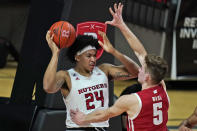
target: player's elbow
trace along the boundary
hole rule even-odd
[[[53,93],[53,92],[50,88],[49,86],[43,85],[43,88],[46,93]]]
[[[52,84],[45,82],[43,82],[43,88],[46,93],[56,93],[58,91],[54,90],[54,86]]]
[[[129,77],[126,79],[130,79],[137,78],[138,77],[138,73],[139,73],[138,69],[136,67],[136,70],[128,71],[129,73]]]
[[[109,120],[109,118],[107,116],[101,115],[101,117],[97,117],[95,118],[95,122],[101,122]]]

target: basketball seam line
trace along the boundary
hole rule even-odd
[[[71,25],[69,25],[69,36],[67,42],[67,44],[70,38],[71,38],[71,34],[72,30],[71,29]]]
[[[61,34],[62,28],[65,22],[63,22],[61,26],[59,38],[59,43],[58,41],[59,45],[59,48],[61,48],[60,45],[60,40],[61,36],[60,38]]]

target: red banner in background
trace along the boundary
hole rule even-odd
[[[77,29],[76,34],[79,35],[79,34],[82,35],[90,35],[99,40],[103,42],[103,41],[102,37],[98,34],[98,31],[101,31],[106,33],[107,27],[107,25],[103,23],[94,21],[87,21],[89,22],[85,22],[77,24]],[[96,58],[99,59],[101,56],[103,52],[103,48],[99,48],[101,49],[97,50]]]

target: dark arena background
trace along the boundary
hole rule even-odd
[[[191,115],[197,105],[197,31],[197,0],[124,0],[120,1],[116,0],[1,0],[0,3],[0,131],[12,131],[16,130],[25,131],[65,131],[66,110],[60,92],[53,94],[48,94],[43,91],[43,76],[51,57],[51,52],[46,41],[45,36],[47,31],[54,22],[61,20],[68,21],[76,28],[77,24],[82,22],[91,21],[104,22],[113,18],[107,9],[115,3],[121,2],[124,4],[123,17],[129,27],[140,40],[143,44],[149,53],[157,54],[166,59],[169,65],[169,70],[165,79],[167,86],[167,90],[170,98],[169,119],[167,124],[169,131],[178,131],[178,127],[181,122]],[[138,62],[137,59],[119,30],[109,25],[107,27],[107,36],[116,48]],[[120,95],[124,89],[136,84],[136,79],[131,80],[110,82],[110,105],[112,105]],[[122,131],[123,127],[120,116],[110,119],[110,131]],[[118,65],[121,63],[105,51],[97,63],[112,63]],[[68,69],[73,66],[66,58],[63,61],[58,63],[58,70],[63,69]],[[59,59],[63,59],[66,49],[61,49]],[[196,126],[193,131],[197,130]]]

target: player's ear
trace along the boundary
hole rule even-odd
[[[77,63],[80,59],[79,60],[79,55],[75,55],[75,60]]]
[[[145,81],[149,81],[151,78],[150,74],[145,73]]]

